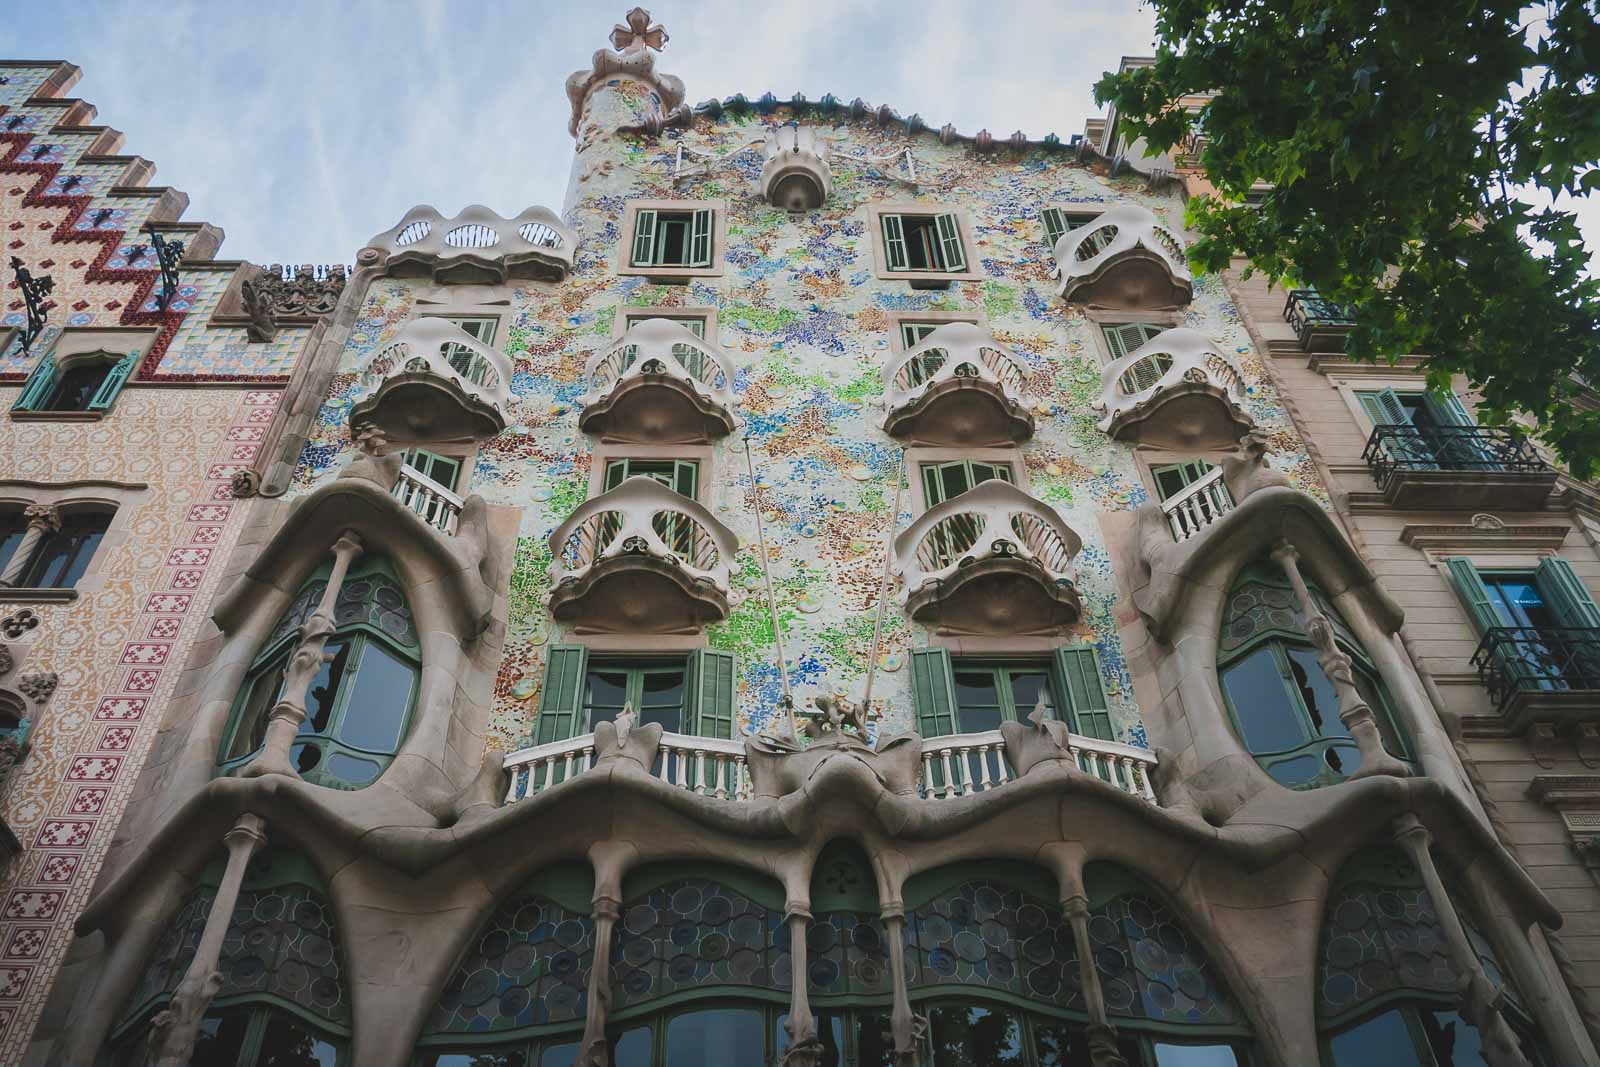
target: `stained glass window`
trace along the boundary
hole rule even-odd
[[[590,916],[568,911],[544,896],[518,895],[501,904],[468,948],[465,957],[448,982],[424,1029],[428,1032],[490,1032],[564,1022],[582,1022],[586,1014],[586,997],[594,950],[594,930]]]
[[[892,993],[892,973],[890,969],[888,935],[879,916],[857,912],[834,911],[817,915],[809,925],[806,936],[809,986],[812,995],[823,996],[841,994],[878,995]]]
[[[676,992],[704,986],[725,985],[788,990],[790,965],[781,913],[765,907],[728,886],[707,879],[691,879],[664,885],[625,905],[612,956],[613,1010]]]
[[[1141,1018],[1159,1022],[1237,1026],[1243,1019],[1202,948],[1186,930],[1169,905],[1153,894],[1125,893],[1092,910],[1089,931],[1108,1012],[1114,1016]]]
[[[914,911],[908,924],[910,981],[914,987],[954,985],[986,987],[1075,1010],[1085,1010],[1073,934],[1057,903],[1031,897],[1021,890],[996,881],[972,881],[937,896]]]

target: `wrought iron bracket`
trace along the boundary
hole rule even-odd
[[[161,275],[161,291],[157,298],[159,311],[166,312],[172,298],[176,293],[179,282],[178,265],[184,254],[184,244],[178,241],[166,242],[158,231],[152,231],[151,236]]]
[[[21,350],[28,354],[31,345],[44,329],[47,321],[47,311],[44,305],[44,298],[53,291],[53,279],[48,275],[34,278],[18,257],[12,256],[11,263],[17,288],[21,289],[26,311],[26,322],[21,335]]]

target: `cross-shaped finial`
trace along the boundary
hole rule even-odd
[[[611,42],[616,50],[626,54],[640,52],[645,46],[660,52],[669,39],[667,32],[658,24],[652,24],[649,12],[636,6],[625,15],[626,23],[616,25],[611,34]]]

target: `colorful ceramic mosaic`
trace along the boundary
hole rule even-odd
[[[250,342],[245,327],[212,327],[207,325],[233,277],[233,270],[190,270],[183,273],[189,313],[177,331],[155,371],[155,377],[195,376],[216,380],[231,378],[257,379],[287,379],[310,331],[309,327],[280,326],[273,342]]]

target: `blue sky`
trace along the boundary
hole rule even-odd
[[[261,262],[343,262],[417,203],[431,203],[447,214],[476,201],[509,215],[541,202],[559,210],[571,157],[565,78],[588,62],[629,6],[522,0],[225,3],[73,3],[69,18],[58,5],[31,0],[0,0],[0,24],[10,31],[1,50],[16,58],[69,60],[84,69],[74,93],[99,107],[98,120],[126,133],[123,150],[155,161],[157,183],[174,185],[192,197],[185,219],[211,221],[228,233],[221,255]],[[1004,2],[810,0],[787,4],[676,0],[648,7],[672,36],[658,68],[684,79],[690,103],[733,93],[857,97],[969,133],[985,126],[1000,137],[1020,128],[1032,137],[1079,132],[1093,108],[1091,84],[1122,55],[1149,53],[1154,15],[1131,1],[1015,0]]]

